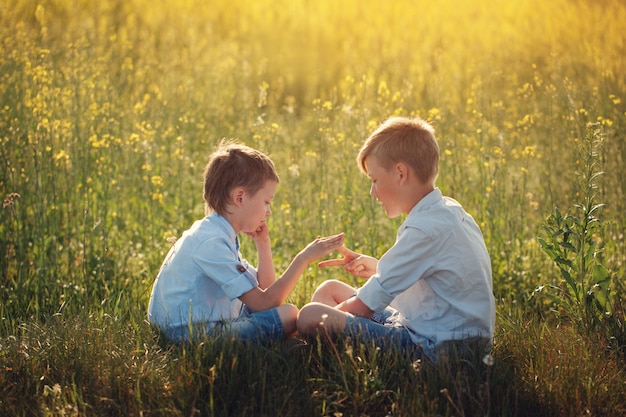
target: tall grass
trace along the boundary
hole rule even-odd
[[[0,410],[9,415],[62,414],[161,415],[333,415],[464,415],[623,415],[624,409],[623,345],[626,184],[622,166],[626,159],[624,57],[626,8],[620,1],[428,2],[326,1],[166,1],[6,0],[0,6],[0,195],[4,201],[0,214]],[[298,348],[280,345],[251,349],[229,341],[210,341],[182,350],[163,345],[144,319],[150,287],[172,237],[179,236],[202,212],[201,171],[212,148],[223,137],[234,137],[271,155],[281,176],[270,225],[277,269],[284,269],[294,254],[315,236],[344,230],[348,246],[379,257],[392,244],[400,219],[388,220],[368,195],[368,179],[360,174],[354,158],[360,144],[380,121],[397,114],[426,117],[436,127],[441,149],[439,188],[462,203],[481,225],[492,260],[499,321],[492,366],[477,357],[461,366],[454,359],[437,367],[415,364],[401,354],[337,341],[335,352],[325,343]],[[590,123],[597,123],[605,137],[598,155],[604,174],[594,197],[604,205],[600,260],[611,277],[612,324],[583,335],[573,332],[569,318],[552,316],[559,300],[530,296],[538,285],[559,285],[561,277],[537,239],[546,215],[580,200],[583,191],[576,180],[578,149]],[[309,267],[289,299],[302,306],[320,281],[336,277],[358,285],[339,271]],[[242,252],[254,263],[254,245],[243,239]]]

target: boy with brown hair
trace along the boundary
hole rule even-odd
[[[387,216],[393,218],[403,214],[407,215],[397,234],[396,242],[379,260],[341,247],[342,259],[320,262],[319,267],[341,266],[352,275],[368,279],[359,290],[337,280],[326,281],[316,290],[310,303],[301,308],[296,325],[301,335],[312,336],[323,326],[329,333],[341,333],[373,339],[378,344],[393,344],[419,352],[434,360],[440,347],[450,341],[477,339],[491,346],[495,321],[495,302],[492,290],[492,274],[490,260],[482,235],[475,221],[455,200],[444,196],[434,183],[438,173],[439,151],[433,128],[424,120],[395,117],[383,123],[364,143],[357,157],[360,168],[372,180],[370,194],[380,201]]]
[[[272,256],[270,238],[266,221],[271,214],[270,205],[277,188],[279,179],[272,161],[260,151],[232,142],[223,142],[212,155],[204,173],[204,194],[207,216],[195,222],[172,247],[160,269],[153,286],[148,308],[148,320],[160,328],[171,341],[184,342],[206,335],[232,335],[244,341],[282,339],[292,336],[296,331],[297,307],[291,304],[282,304],[309,263],[327,255],[343,243],[343,234],[316,239],[298,253],[280,279],[276,280]],[[258,258],[257,269],[240,257],[238,232],[242,232],[255,242]]]

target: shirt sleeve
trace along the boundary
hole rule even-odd
[[[432,270],[434,257],[434,249],[431,237],[416,227],[405,227],[399,231],[395,244],[379,260],[377,271],[357,292],[357,296],[373,311],[380,311],[389,305],[397,295],[402,293],[428,274]]]
[[[197,249],[193,256],[193,260],[201,269],[206,277],[216,282],[228,297],[232,300],[238,297],[254,288],[256,284],[256,271],[244,260],[239,260],[237,254],[230,248],[226,239],[218,238],[208,240]]]

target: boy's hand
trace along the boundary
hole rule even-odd
[[[360,254],[342,246],[337,249],[343,255],[343,259],[326,260],[317,264],[321,268],[331,266],[343,266],[345,270],[354,276],[362,278],[370,278],[376,271],[378,263],[377,259],[370,256]]]
[[[338,234],[326,237],[319,237],[315,240],[307,245],[300,253],[307,261],[309,263],[315,260],[323,257],[327,255],[331,252],[338,249],[342,246],[344,238],[344,233]]]
[[[257,243],[269,242],[270,241],[269,232],[267,224],[262,224],[262,225],[258,227],[255,231],[251,232],[242,232],[246,235],[252,239]]]

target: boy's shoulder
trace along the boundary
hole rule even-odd
[[[186,259],[189,257],[197,257],[204,259],[207,255],[216,256],[223,253],[230,253],[237,250],[236,236],[232,230],[232,235],[220,227],[213,221],[206,217],[195,221],[182,235],[174,244],[174,250],[177,255],[178,259]]]
[[[235,234],[233,230],[228,228],[227,225],[222,224],[217,217],[207,216],[195,221],[183,234],[181,238],[190,242],[194,242],[198,243],[216,239],[221,240],[235,240]]]
[[[195,222],[194,225],[196,232],[199,236],[208,237],[224,237],[230,239],[235,240],[236,234],[232,227],[224,217],[216,215],[209,215]]]
[[[455,199],[444,196],[440,194],[433,196],[429,202],[416,210],[411,211],[403,224],[403,228],[413,228],[418,229],[431,236],[437,236],[456,226],[462,219],[468,215],[460,204]]]

